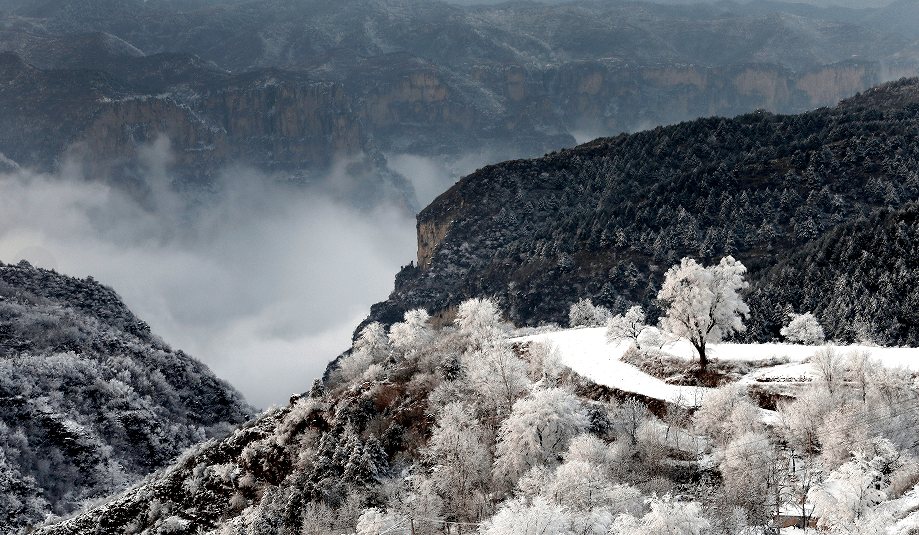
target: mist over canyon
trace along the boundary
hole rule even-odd
[[[327,360],[349,345],[354,326],[365,317],[370,304],[385,297],[391,288],[392,274],[414,254],[413,218],[401,207],[382,205],[361,211],[341,202],[317,185],[307,189],[271,182],[252,169],[228,169],[219,179],[217,192],[205,205],[191,206],[179,195],[165,187],[140,203],[115,187],[89,181],[67,168],[56,176],[24,172],[0,175],[0,258],[11,264],[24,257],[37,266],[80,277],[92,276],[116,289],[131,309],[145,319],[159,336],[207,363],[217,375],[238,386],[251,404],[262,407],[285,401],[290,394],[302,392],[323,371]]]

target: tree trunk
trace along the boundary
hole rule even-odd
[[[708,361],[706,353],[706,343],[704,340],[697,344],[694,342],[692,343],[699,355],[699,361],[701,372],[704,373],[706,372]]]

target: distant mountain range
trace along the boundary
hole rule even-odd
[[[166,134],[175,156],[169,166],[177,186],[188,191],[208,190],[219,169],[231,163],[249,164],[285,180],[314,181],[341,155],[364,155],[367,164],[353,169],[364,189],[355,201],[364,205],[382,197],[413,206],[411,184],[388,169],[384,155],[408,153],[448,160],[470,153],[488,153],[493,160],[536,156],[596,137],[713,115],[729,116],[758,109],[786,113],[826,106],[884,80],[919,74],[919,3],[903,0],[882,8],[856,10],[778,3],[667,5],[633,2],[576,2],[553,5],[523,2],[467,7],[425,0],[346,1],[333,4],[308,0],[274,0],[257,2],[68,0],[25,2],[6,0],[0,8],[0,92],[0,152],[4,165],[52,170],[67,159],[86,162],[91,173],[144,194],[145,168],[138,147]]]

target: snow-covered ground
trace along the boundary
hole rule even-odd
[[[518,338],[516,342],[531,341],[551,344],[558,352],[563,363],[596,383],[689,407],[699,406],[709,388],[671,385],[619,360],[631,343],[608,344],[605,337],[606,329],[602,327],[564,330]],[[759,361],[785,357],[789,363],[769,367],[759,368],[743,378],[742,382],[790,383],[808,381],[815,377],[815,372],[807,361],[820,347],[788,344],[741,344],[725,343],[709,345],[709,359]],[[919,371],[919,348],[892,348],[865,346],[832,346],[841,356],[856,351],[867,351],[874,360],[890,367],[902,366]],[[665,351],[676,356],[688,359],[696,358],[695,351],[687,341],[681,340],[663,347]]]
[[[635,367],[620,360],[631,343],[607,344],[605,327],[564,330],[516,338],[515,342],[531,341],[549,344],[557,351],[561,361],[578,373],[600,384],[689,407],[699,405],[711,389],[670,385],[641,371]],[[797,387],[814,379],[818,375],[808,361],[822,347],[785,344],[726,344],[709,345],[710,359],[758,362],[778,361],[784,364],[751,367],[752,371],[740,379],[742,383],[766,385],[770,388],[794,394]],[[899,498],[885,502],[876,508],[877,517],[885,526],[870,532],[897,535],[912,533],[919,527],[919,485]],[[853,352],[867,352],[872,360],[887,367],[903,367],[919,372],[919,348],[890,348],[866,346],[831,346],[842,358]],[[687,341],[679,341],[663,348],[666,352],[688,360],[697,358],[695,351]],[[701,466],[712,465],[717,461],[713,455],[706,454],[704,445],[688,438],[682,441],[682,449],[695,448]],[[782,534],[803,535],[806,531],[796,528],[782,528]],[[762,410],[762,418],[767,422],[778,417],[776,412]],[[796,515],[800,505],[787,505],[789,517]],[[833,485],[827,485],[825,489],[833,493]]]

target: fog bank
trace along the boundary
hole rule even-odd
[[[350,345],[351,330],[366,316],[372,303],[385,299],[392,288],[395,272],[415,258],[415,220],[402,209],[383,205],[370,211],[354,209],[326,194],[328,187],[298,188],[276,184],[252,171],[236,169],[225,172],[213,197],[193,209],[168,187],[168,179],[160,163],[168,160],[151,155],[145,177],[151,193],[142,205],[115,188],[86,180],[73,165],[54,177],[22,171],[0,175],[0,261],[13,264],[24,257],[35,265],[79,277],[91,276],[116,290],[130,308],[173,348],[181,349],[209,365],[218,376],[231,382],[257,408],[285,402],[290,394],[308,389],[313,379],[321,375],[328,361]]]

